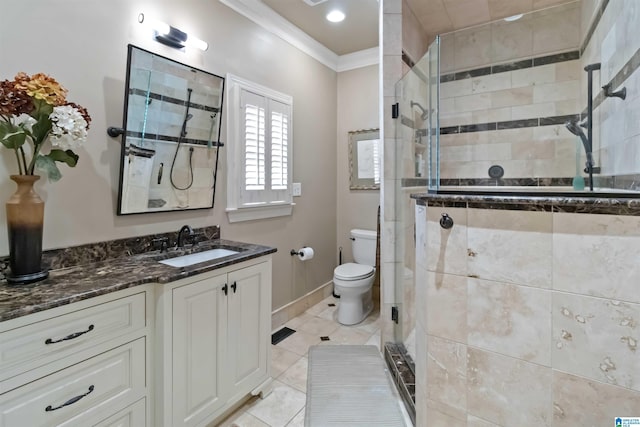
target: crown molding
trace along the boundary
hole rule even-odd
[[[340,56],[336,54],[267,6],[259,0],[218,0],[223,4],[294,46],[300,50],[336,72],[345,71],[378,63],[378,47]]]
[[[367,49],[339,56],[338,59],[337,72],[341,72],[355,69],[371,65],[375,65],[379,63],[379,48],[377,47]]]

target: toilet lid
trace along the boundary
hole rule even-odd
[[[339,266],[334,270],[334,274],[335,278],[342,280],[357,280],[365,278],[373,274],[375,270],[374,267],[366,265],[353,263],[347,263]]]

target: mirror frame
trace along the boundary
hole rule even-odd
[[[132,44],[127,44],[127,58],[125,88],[125,95],[123,105],[123,110],[121,136],[120,167],[119,172],[119,179],[117,203],[117,215],[119,216],[143,214],[191,211],[207,209],[212,209],[214,205],[216,190],[219,159],[220,154],[219,149],[225,145],[220,141],[223,109],[224,103],[225,85],[226,81],[225,77],[192,66],[139,47]],[[131,63],[134,49],[162,59],[175,64],[183,66],[195,71],[221,79],[220,96],[220,105],[218,113],[218,127],[217,138],[213,142],[212,146],[216,149],[215,166],[213,174],[213,183],[211,203],[209,206],[196,207],[192,208],[180,208],[161,210],[151,210],[135,212],[122,212],[122,204],[125,161],[127,157],[126,153],[128,132],[127,128],[131,72]]]
[[[379,140],[379,128],[367,129],[348,132],[349,142],[349,170],[350,190],[380,190],[380,183],[375,183],[375,178],[360,178],[356,176],[358,169],[358,143],[361,141],[374,140],[378,140],[379,146],[379,157],[382,146]]]

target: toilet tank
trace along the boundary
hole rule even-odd
[[[371,230],[355,229],[351,230],[352,248],[354,261],[359,264],[374,266],[376,265],[376,232]]]

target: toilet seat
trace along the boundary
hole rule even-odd
[[[354,281],[363,279],[367,278],[371,276],[375,273],[375,268],[371,266],[367,265],[352,263],[348,263],[338,266],[334,271],[334,278],[345,281]]]

